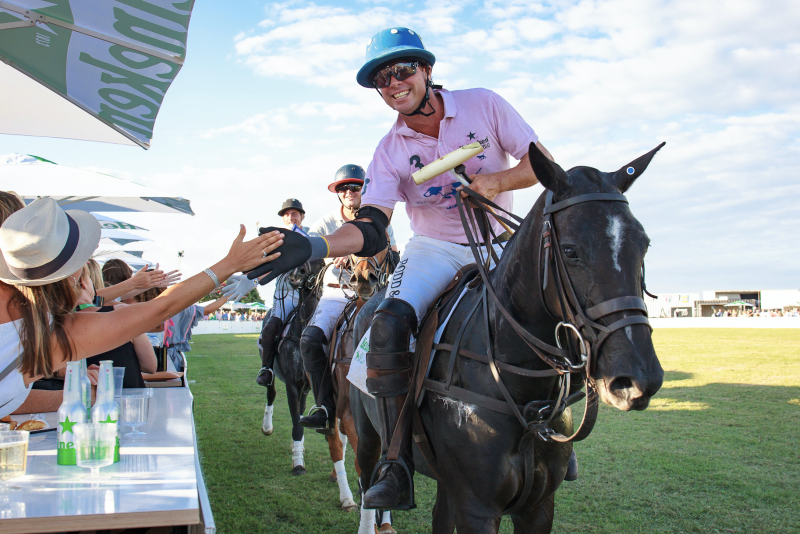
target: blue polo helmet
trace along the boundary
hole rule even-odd
[[[374,72],[384,65],[396,60],[407,58],[412,58],[421,60],[432,66],[435,62],[435,57],[431,52],[426,50],[419,35],[410,29],[402,27],[395,27],[382,30],[373,36],[366,48],[366,61],[357,74],[357,82],[362,86],[368,88],[374,88],[371,79]]]

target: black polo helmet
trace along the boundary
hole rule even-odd
[[[285,200],[278,214],[281,218],[285,212],[290,209],[294,209],[298,211],[303,215],[305,215],[305,212],[303,208],[302,203],[297,199],[292,198]]]
[[[351,183],[361,185],[363,185],[365,178],[365,171],[361,166],[353,164],[347,164],[338,169],[335,175],[334,180],[328,187],[330,192],[336,192],[336,187],[342,184],[347,184]]]

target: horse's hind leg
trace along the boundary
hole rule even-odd
[[[301,475],[306,473],[304,461],[304,435],[303,428],[299,423],[302,408],[304,404],[305,393],[301,392],[299,387],[295,384],[287,380],[286,385],[287,400],[292,421],[292,436],[293,440],[292,453],[292,475]]]
[[[538,505],[529,512],[518,516],[512,516],[512,520],[514,525],[514,534],[548,534],[551,532],[554,518],[554,494],[551,494],[546,500]]]
[[[273,425],[272,418],[273,420],[274,403],[277,393],[274,380],[271,384],[267,386],[267,402],[262,422],[262,433],[268,436],[273,433]]]
[[[380,458],[381,446],[380,436],[372,425],[360,399],[354,401],[351,394],[351,408],[354,421],[354,426],[358,435],[356,454],[358,463],[361,469],[361,473],[359,477],[361,491],[366,490],[369,486],[371,476],[374,468]],[[362,506],[358,534],[375,534],[376,510],[365,510]]]

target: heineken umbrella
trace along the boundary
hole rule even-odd
[[[76,139],[150,147],[156,117],[166,92],[182,67],[185,58],[188,27],[194,0],[175,2],[135,0],[99,1],[95,0],[0,0],[0,103],[0,133]]]
[[[149,231],[147,229],[107,216],[96,213],[91,213],[99,222],[102,230],[136,230]]]
[[[264,304],[256,302],[249,304],[250,309],[259,310],[265,310],[269,308]]]
[[[93,171],[59,165],[39,157],[19,154],[0,156],[0,190],[17,192],[27,204],[40,197],[52,197],[66,209],[75,209],[93,212],[142,212],[183,213],[194,215],[189,201],[181,197],[169,197],[158,191],[136,183]]]
[[[114,229],[109,229],[101,228],[101,238],[100,245],[123,246],[129,243],[147,241],[152,241],[152,239],[139,236],[135,234]]]

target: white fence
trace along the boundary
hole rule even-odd
[[[213,334],[260,334],[261,326],[261,321],[247,321],[243,322],[229,321],[209,321],[205,320],[199,322],[197,326],[192,329],[192,335]]]
[[[800,317],[686,317],[681,318],[649,318],[650,323],[654,329],[665,328],[759,328],[763,329],[774,328],[800,328]]]

